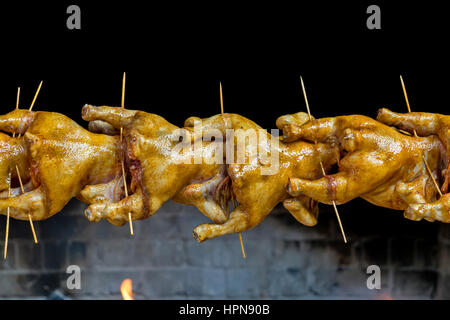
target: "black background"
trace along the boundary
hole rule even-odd
[[[122,73],[127,71],[126,107],[159,114],[180,127],[189,116],[207,117],[220,112],[219,95],[219,81],[223,82],[225,111],[242,114],[267,129],[274,128],[277,116],[306,110],[299,81],[300,74],[304,78],[313,115],[319,117],[353,114],[362,114],[375,117],[378,108],[385,107],[401,112],[407,111],[398,75],[403,74],[413,111],[448,113],[448,85],[448,24],[445,9],[437,2],[414,3],[398,1],[387,3],[379,1],[337,1],[330,3],[315,0],[314,5],[274,2],[214,2],[171,2],[157,3],[124,1],[117,3],[98,1],[82,1],[34,2],[17,1],[7,6],[2,3],[0,23],[2,63],[0,93],[2,114],[12,110],[15,105],[17,86],[22,87],[21,107],[28,107],[40,80],[45,80],[34,110],[62,112],[86,127],[80,116],[81,108],[85,103],[120,106]],[[395,233],[411,233],[420,228],[419,223],[405,220],[399,212],[378,208],[361,200],[356,200],[344,206],[343,224],[348,228],[370,228],[371,220],[383,220],[385,227]],[[67,30],[66,25],[66,7],[77,3],[81,8],[82,30]],[[381,30],[367,30],[366,25],[366,7],[374,3],[381,7]],[[356,207],[364,210],[352,210],[348,207]]]
[[[419,4],[396,2],[396,6],[383,2],[335,3],[317,2],[313,5],[250,2],[245,5],[230,2],[210,4],[165,2],[164,6],[131,1],[118,3],[84,1],[30,3],[18,1],[9,7],[3,7],[1,20],[3,65],[1,80],[2,112],[14,108],[17,86],[22,86],[21,107],[29,106],[40,79],[44,84],[35,109],[63,112],[81,124],[80,109],[84,103],[120,105],[122,72],[127,71],[126,106],[160,114],[176,125],[182,125],[185,119],[193,115],[207,117],[219,112],[219,81],[223,82],[225,111],[240,113],[268,129],[275,127],[275,119],[281,115],[306,110],[299,82],[299,74],[304,77],[312,112],[317,117],[357,113],[375,117],[377,108],[388,107],[397,111],[407,111],[398,75],[403,74],[408,91],[412,110],[446,113],[447,90],[448,50],[446,46],[448,32],[444,8],[430,2]],[[78,4],[81,9],[82,30],[67,30],[66,25],[68,4]],[[366,29],[367,6],[374,3],[380,5],[382,30]]]

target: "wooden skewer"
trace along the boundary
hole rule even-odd
[[[38,95],[41,89],[43,82],[44,81],[41,81],[36,92],[30,107],[29,110],[30,111],[32,111],[33,108]]]
[[[41,89],[43,82],[44,81],[41,81],[38,87],[34,97],[30,106],[29,111],[32,111],[33,108],[38,95]],[[18,109],[18,100],[16,103],[16,109]],[[20,93],[20,86],[18,90],[18,96]],[[21,133],[19,133],[18,138],[22,137],[21,136]]]
[[[397,132],[398,131],[401,133],[406,135],[411,136],[411,133],[407,131],[400,129],[397,128]]]
[[[220,81],[220,98],[221,112],[222,118],[224,114],[223,99],[223,93],[222,84]],[[239,236],[241,248],[243,259],[246,259],[245,247],[244,246],[241,232],[239,232]],[[235,203],[235,201],[233,193],[232,194],[233,211],[236,208]],[[228,205],[227,207],[227,215],[228,213]]]
[[[432,172],[424,156],[422,156],[424,163],[429,174],[432,179],[433,182],[437,190],[440,195],[441,198],[443,195],[434,177],[433,176]]]
[[[411,110],[408,97],[406,90],[406,88],[402,77],[400,74],[400,79],[403,91],[407,106],[408,112],[411,113]],[[414,128],[413,132],[415,137],[418,137],[417,134],[416,130]]]
[[[126,177],[125,173],[124,160],[123,158],[121,162],[124,186],[125,196],[128,197],[128,193]],[[126,75],[125,71],[123,75],[122,89],[122,93],[121,106],[124,111],[125,93]],[[134,232],[132,220],[131,211],[129,211],[128,214],[129,223],[130,231],[131,236],[134,236]],[[120,130],[120,140],[122,143],[123,135],[123,127],[121,127]]]
[[[20,108],[19,107],[20,95],[20,87],[18,87],[16,102],[16,109]]]
[[[245,247],[244,246],[242,237],[242,233],[240,232],[239,231],[239,236],[241,248],[243,259],[246,259]],[[233,208],[235,209],[236,207],[234,195],[232,192],[232,198]]]
[[[122,160],[122,172],[125,182],[124,180],[125,194],[127,198],[128,196],[128,192],[126,182],[125,171],[124,167],[124,163]],[[131,211],[129,212],[128,213],[129,223],[130,229],[130,233],[133,237],[134,233],[132,219],[131,215]]]
[[[338,222],[343,238],[345,243],[347,243],[347,241],[345,233],[342,224],[339,214],[336,204],[337,203],[333,200],[332,202],[333,206]],[[306,103],[307,111],[311,122],[312,118],[310,110],[306,92],[303,80],[301,76],[300,77],[301,82],[304,98]],[[324,178],[326,175],[322,161],[320,159],[320,165]],[[317,141],[315,141],[316,146],[317,145]]]
[[[20,90],[22,88],[18,87],[18,88],[16,102],[16,108],[15,108],[16,110],[19,109],[20,92]],[[13,134],[13,138],[14,138],[16,134],[14,131]]]
[[[223,93],[222,84],[220,81],[220,99],[221,107],[221,111],[222,117],[224,113],[223,102]]]
[[[6,260],[7,256],[8,239],[9,235],[9,231],[10,215],[10,207],[8,207],[7,209],[7,213],[6,230],[5,235],[4,254],[4,260]],[[8,197],[12,196],[11,195],[11,173],[9,173],[8,193]]]
[[[5,261],[7,257],[7,250],[9,234],[10,214],[10,207],[8,207],[7,210],[7,218],[5,235],[5,239],[4,256]],[[17,95],[16,100],[16,111],[19,107],[20,95],[20,87],[18,87]],[[9,174],[9,175],[8,197],[12,196],[11,195],[11,171]],[[13,138],[14,138],[16,133],[14,131],[13,134]]]
[[[422,156],[424,163],[429,174],[441,198],[443,196],[441,191],[436,181],[428,164],[424,156]],[[411,113],[411,110],[407,93],[406,88],[402,77],[400,74],[400,79],[402,87],[406,102],[407,106],[408,112]],[[418,137],[416,130],[414,128],[413,132],[415,137]]]
[[[31,228],[32,231],[35,244],[39,243],[38,242],[34,227],[34,226],[31,214],[28,214],[28,216]],[[17,165],[16,164],[16,169],[20,185],[22,195],[23,194],[25,193],[21,177],[19,170]]]

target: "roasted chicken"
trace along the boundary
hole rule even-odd
[[[305,195],[323,203],[331,204],[333,200],[338,204],[343,204],[357,197],[361,197],[378,206],[399,210],[406,210],[409,203],[419,201],[423,198],[427,203],[436,200],[437,192],[430,176],[427,171],[424,159],[426,160],[435,179],[440,180],[439,174],[444,161],[442,154],[443,146],[437,137],[414,137],[405,135],[392,128],[365,116],[355,115],[314,120],[302,125],[296,125],[292,124],[284,126],[284,141],[296,141],[300,139],[308,141],[319,141],[333,146],[338,145],[344,156],[339,162],[338,172],[315,180],[306,179],[292,175],[288,187],[288,191],[292,196]],[[409,219],[414,219],[407,210],[404,215]]]
[[[297,176],[306,179],[316,179],[321,175],[320,160],[328,170],[337,160],[338,149],[321,143],[317,145],[301,141],[285,144],[250,120],[237,114],[224,114],[201,120],[195,117],[189,118],[185,123],[185,127],[193,127],[195,123],[201,122],[203,137],[219,130],[223,136],[227,139],[225,147],[228,155],[233,154],[227,161],[228,165],[228,174],[232,181],[233,192],[238,202],[229,219],[223,224],[204,224],[197,226],[194,230],[194,236],[199,242],[226,234],[241,232],[257,226],[272,210],[281,201],[288,210],[300,223],[310,226],[317,224],[318,204],[308,197],[300,195],[291,198],[285,189],[290,176]],[[304,113],[280,117],[277,121],[277,126],[282,127],[294,121],[305,122],[309,117]],[[239,150],[245,150],[245,155],[243,159],[239,159]],[[258,132],[257,140],[251,140],[252,132]],[[256,144],[257,148],[252,147],[251,144]]]
[[[444,157],[445,163],[442,172],[442,178],[441,191],[443,195],[438,201],[430,202],[423,198],[413,199],[414,201],[408,203],[407,214],[418,221],[423,218],[436,220],[444,222],[450,222],[450,194],[448,193],[450,165],[450,116],[438,114],[417,112],[405,114],[401,114],[390,111],[387,109],[380,109],[378,113],[377,120],[389,125],[395,126],[401,129],[420,136],[431,136],[436,135],[445,146],[444,153]]]
[[[62,209],[72,197],[76,197],[88,203],[119,200],[123,192],[120,161],[121,157],[121,147],[118,136],[111,136],[92,133],[84,129],[62,114],[42,111],[36,112],[16,109],[16,110],[0,117],[0,130],[23,134],[19,141],[15,138],[4,138],[8,143],[4,148],[15,148],[16,156],[2,154],[2,161],[6,164],[14,162],[20,166],[20,173],[23,178],[31,178],[32,190],[20,195],[16,194],[10,197],[3,197],[0,201],[0,210],[3,215],[9,206],[11,210],[11,217],[23,220],[28,219],[29,213],[34,221],[47,219]],[[10,164],[2,168],[2,180],[15,165]]]
[[[27,220],[29,213],[33,220],[43,220],[59,212],[73,196],[91,205],[84,211],[90,222],[105,219],[116,225],[124,225],[131,218],[137,220],[150,217],[168,200],[195,206],[215,223],[198,225],[193,232],[195,239],[201,242],[221,235],[245,231],[257,226],[280,201],[301,224],[313,226],[317,223],[318,202],[343,204],[357,197],[361,197],[378,206],[404,211],[408,219],[450,222],[450,197],[448,193],[450,154],[450,116],[421,113],[397,114],[382,108],[377,120],[410,132],[415,130],[420,137],[402,134],[396,129],[364,116],[355,115],[315,120],[303,112],[280,117],[275,124],[284,132],[281,139],[269,133],[250,120],[237,114],[223,114],[204,119],[193,117],[186,120],[184,128],[174,126],[158,115],[115,107],[97,107],[86,105],[82,112],[83,119],[89,121],[89,132],[62,114],[39,111],[16,110],[0,117],[0,130],[21,135],[18,139],[0,132],[0,211],[3,215],[10,208],[12,218]],[[427,165],[445,195],[439,199],[433,180],[427,170]],[[16,165],[25,187],[25,194],[20,193]],[[232,198],[237,199],[237,205],[228,215],[228,207]],[[130,193],[126,198],[124,180]],[[122,160],[127,178],[122,176]],[[323,177],[321,165],[328,174]],[[123,140],[118,134],[123,127]],[[11,185],[11,197],[7,192]]]
[[[216,151],[216,142],[203,142],[199,149],[194,150],[191,144],[186,144],[187,148],[176,148],[182,146],[185,139],[191,139],[188,130],[174,126],[158,115],[114,107],[96,107],[87,105],[83,108],[82,115],[83,119],[89,121],[102,121],[108,123],[118,130],[123,127],[124,140],[127,146],[127,160],[131,174],[131,190],[133,194],[117,203],[100,203],[89,206],[85,213],[90,221],[98,221],[105,218],[124,224],[128,219],[129,211],[133,220],[138,220],[146,218],[152,215],[160,208],[162,204],[170,199],[180,203],[195,206],[208,217],[218,223],[224,223],[228,218],[226,207],[227,203],[231,197],[229,179],[226,174],[226,165],[211,161]]]

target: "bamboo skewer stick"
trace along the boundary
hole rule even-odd
[[[16,102],[16,108],[15,108],[16,110],[19,109],[20,92],[20,90],[22,88],[18,87],[18,88]],[[13,134],[13,138],[14,138],[16,134],[14,131]]]
[[[18,87],[16,102],[16,109],[20,108],[19,107],[20,95],[20,87]]]
[[[7,210],[7,218],[5,234],[4,256],[5,261],[7,257],[7,250],[9,234],[10,214],[10,207],[8,207]],[[15,109],[17,110],[19,108],[20,94],[20,87],[18,87],[16,101],[16,105]],[[11,195],[11,171],[9,174],[9,175],[8,197],[12,196]],[[13,138],[14,138],[16,134],[14,131],[13,134]]]
[[[223,91],[222,84],[220,81],[220,101],[221,111],[222,117],[224,113],[223,100]]]
[[[9,231],[10,215],[10,207],[8,207],[7,210],[7,215],[6,228],[5,235],[4,254],[4,260],[6,260],[7,256],[8,239],[9,235]],[[11,195],[11,173],[9,173],[9,178],[8,193],[8,197],[12,196]]]
[[[343,238],[345,243],[347,243],[347,241],[345,233],[343,227],[335,201],[333,200],[332,202],[333,206],[338,222]],[[303,80],[301,76],[300,77],[301,83],[304,97],[310,121],[312,120],[312,118],[310,110],[306,92]],[[324,177],[326,177],[326,173],[322,162],[320,159],[320,166]],[[315,141],[316,146],[317,145],[317,141]]]
[[[244,246],[242,237],[242,233],[240,232],[239,231],[239,236],[241,248],[243,259],[246,259],[245,247]],[[235,200],[234,195],[232,192],[232,198],[233,208],[236,208]]]
[[[29,111],[32,111],[33,108],[38,95],[41,89],[43,82],[44,81],[41,81],[38,87],[34,97],[30,106]],[[16,104],[16,109],[18,109],[18,100]],[[18,138],[22,137],[21,136],[21,133],[19,133]],[[19,95],[20,93],[20,89],[19,87],[18,94]]]
[[[411,113],[411,110],[408,97],[405,86],[402,76],[400,74],[400,79],[404,95],[407,106],[408,112]],[[417,134],[416,130],[414,128],[413,132],[415,137],[418,137]]]
[[[125,173],[124,160],[123,158],[121,162],[122,171],[124,186],[125,196],[128,197],[128,193],[126,177]],[[125,94],[126,75],[125,71],[123,75],[122,90],[122,95],[121,104],[122,110],[124,110]],[[131,211],[128,211],[128,216],[130,231],[131,236],[133,236],[134,232],[132,220]],[[121,127],[120,130],[120,142],[122,142],[123,136],[123,127]]]
[[[220,101],[221,111],[222,119],[224,114],[223,99],[223,93],[222,84],[220,81]],[[239,232],[239,236],[241,248],[243,259],[246,259],[245,247],[244,246],[241,232]],[[232,194],[233,211],[236,208],[235,203],[235,201],[233,193]],[[228,213],[228,204],[227,206],[227,215]]]
[[[30,111],[32,111],[33,108],[36,100],[38,96],[42,86],[43,82],[44,81],[41,81],[36,92],[30,107],[29,110]]]
[[[38,242],[35,231],[31,214],[28,214],[28,216],[34,240],[34,241],[37,245]],[[20,172],[17,165],[16,166],[16,171],[18,176],[21,192],[23,194],[25,194],[25,192],[22,181],[21,177]]]
[[[422,156],[424,163],[428,172],[428,173],[432,179],[433,182],[441,198],[443,196],[441,191],[436,181],[428,164],[424,156]],[[411,110],[409,101],[406,89],[402,76],[400,74],[400,79],[403,91],[407,106],[408,112],[411,113]],[[414,128],[413,132],[415,137],[418,137],[416,130]]]
[[[432,179],[433,182],[441,198],[443,195],[436,181],[428,164],[424,156],[422,156],[424,163],[426,167],[428,173]]]

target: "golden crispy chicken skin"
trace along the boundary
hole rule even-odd
[[[224,224],[204,224],[197,226],[194,230],[194,238],[200,242],[223,235],[248,230],[258,225],[272,210],[280,201],[298,221],[311,227],[317,223],[317,206],[315,202],[305,196],[291,197],[285,189],[290,177],[294,176],[309,179],[316,179],[321,175],[320,160],[327,170],[337,161],[338,149],[322,144],[315,145],[311,143],[301,141],[285,144],[250,120],[237,114],[224,114],[201,120],[195,117],[187,119],[185,123],[185,127],[192,127],[196,122],[201,121],[203,136],[218,129],[227,137],[227,143],[225,149],[232,149],[234,156],[233,161],[228,161],[228,174],[231,178],[233,191],[238,202],[237,206],[232,212],[229,219]],[[277,122],[280,126],[295,119],[308,119],[305,113],[281,117]],[[257,141],[246,140],[242,138],[251,131],[256,132],[261,132]],[[238,149],[245,150],[245,162],[238,161]],[[269,155],[276,155],[270,162],[262,156],[266,150]],[[257,144],[257,156],[252,156],[256,149],[249,148],[251,144]],[[273,170],[269,168],[273,166],[272,160],[278,162],[278,167]],[[226,136],[227,129],[233,129],[234,134]],[[230,148],[230,140],[234,142]]]
[[[0,130],[24,134],[29,166],[22,166],[21,175],[26,176],[30,174],[34,189],[22,195],[0,199],[0,210],[4,215],[7,207],[11,207],[11,217],[25,221],[30,213],[33,220],[42,220],[50,217],[61,210],[71,198],[76,196],[87,202],[105,201],[109,198],[120,197],[121,190],[120,181],[117,176],[121,174],[120,160],[121,148],[118,137],[113,137],[89,132],[64,115],[50,112],[31,112],[24,110],[16,110],[0,117]],[[109,189],[110,193],[102,194]],[[17,163],[23,163],[23,158]]]
[[[86,211],[86,215],[92,222],[105,218],[115,221],[119,224],[125,224],[130,211],[133,220],[144,219],[154,214],[164,202],[171,199],[179,203],[196,206],[200,211],[215,222],[222,223],[229,217],[224,207],[230,198],[229,179],[226,175],[226,168],[224,164],[210,161],[215,153],[215,143],[204,141],[195,154],[192,146],[186,149],[176,148],[183,146],[183,139],[188,139],[189,131],[171,124],[160,116],[141,111],[125,110],[121,108],[104,106],[98,107],[87,105],[83,108],[82,114],[83,120],[94,121],[100,120],[108,123],[117,129],[124,128],[124,139],[127,145],[127,158],[132,176],[131,187],[131,195],[117,203],[93,204]]]
[[[394,126],[412,133],[416,131],[417,135],[424,136],[437,135],[445,147],[445,161],[444,170],[442,170],[442,174],[444,182],[441,185],[441,190],[444,195],[438,200],[430,203],[425,199],[419,198],[417,201],[409,203],[408,214],[418,220],[422,218],[429,218],[445,222],[450,222],[450,194],[448,193],[450,164],[450,116],[439,114],[415,112],[411,113],[403,114],[393,112],[387,109],[380,109],[378,113],[377,120],[386,124]]]
[[[331,204],[333,200],[338,204],[343,204],[357,197],[361,197],[375,205],[398,210],[406,210],[410,201],[422,198],[427,202],[436,199],[437,192],[424,164],[423,157],[426,159],[436,179],[442,163],[442,144],[436,137],[418,138],[405,135],[400,133],[396,130],[372,119],[361,115],[352,115],[314,120],[300,126],[291,124],[284,127],[284,141],[292,141],[303,139],[310,141],[321,141],[340,146],[342,152],[347,153],[339,162],[339,172],[316,180],[291,178],[288,188],[289,193],[293,196],[303,194],[323,203]],[[414,219],[406,213],[406,218]]]
[[[11,173],[11,194],[15,194],[19,191],[14,187],[19,187],[18,176],[17,178],[16,164],[21,174],[22,183],[26,184],[30,180],[30,176],[28,168],[27,155],[27,150],[23,138],[19,139],[0,132],[0,197],[7,197],[10,183],[9,180],[9,176]]]

